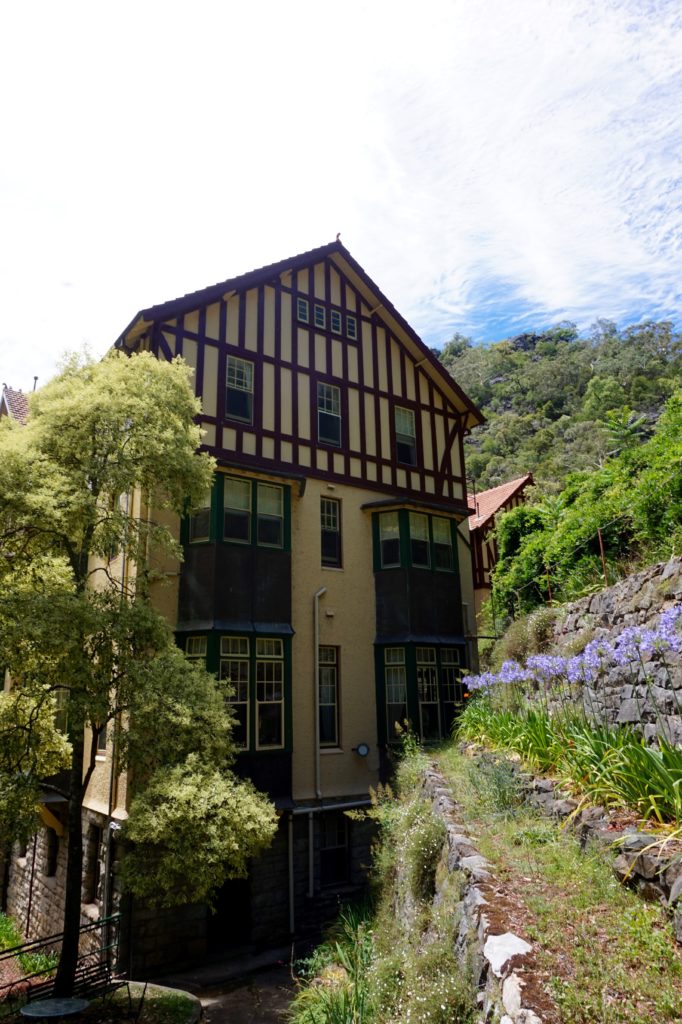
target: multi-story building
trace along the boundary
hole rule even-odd
[[[249,881],[226,885],[213,916],[200,907],[161,916],[132,909],[133,960],[142,970],[169,957],[180,928],[183,955],[201,953],[212,944],[272,942],[314,922],[322,903],[361,884],[368,855],[368,828],[343,812],[368,804],[370,789],[385,775],[396,723],[408,722],[426,742],[447,735],[462,697],[460,674],[473,660],[474,601],[462,439],[483,417],[427,347],[340,242],[336,242],[139,312],[115,344],[126,353],[148,350],[163,360],[181,356],[194,368],[205,448],[215,456],[219,471],[202,508],[178,526],[185,553],[182,566],[166,566],[168,583],[154,595],[186,653],[231,683],[238,770],[271,795],[281,813],[281,827],[271,850],[254,864]],[[107,793],[112,816],[108,754],[103,750],[91,787],[100,814]]]

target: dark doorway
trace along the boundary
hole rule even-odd
[[[209,951],[232,950],[251,945],[251,904],[250,881],[245,879],[228,881],[221,889],[216,897],[214,913],[209,912],[207,934]]]

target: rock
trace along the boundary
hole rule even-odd
[[[623,701],[615,721],[620,724],[629,723],[635,723],[640,721],[640,716],[636,701],[632,699]]]
[[[485,958],[489,963],[494,974],[498,977],[502,977],[504,967],[512,957],[525,954],[531,952],[532,946],[518,936],[510,932],[499,935],[492,935],[487,938],[483,952]]]
[[[675,880],[672,885],[669,893],[668,904],[671,906],[677,902],[682,894],[682,872]]]
[[[673,917],[673,927],[676,939],[680,943],[682,943],[682,904],[679,904],[676,908]]]
[[[521,992],[523,983],[516,973],[513,973],[504,980],[502,988],[502,1000],[504,1008],[514,1021],[521,1008]]]

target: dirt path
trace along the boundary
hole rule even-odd
[[[287,1011],[294,994],[294,985],[288,965],[277,965],[235,981],[221,990],[206,990],[197,993],[204,1010],[203,1020],[208,1024],[282,1024],[285,1020]]]

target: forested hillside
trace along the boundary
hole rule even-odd
[[[573,324],[561,324],[541,333],[527,333],[483,348],[458,335],[444,347],[441,358],[455,378],[486,414],[487,422],[468,439],[467,466],[469,478],[479,491],[532,471],[537,485],[529,494],[529,503],[502,516],[497,524],[499,559],[492,581],[497,614],[515,616],[550,600],[569,600],[615,580],[640,565],[668,558],[682,549],[682,339],[669,322],[647,323],[619,331],[613,323],[599,320],[588,338],[580,338]]]
[[[574,324],[564,322],[541,333],[529,332],[484,347],[458,334],[445,345],[439,357],[466,393],[479,405],[489,421],[468,440],[467,472],[479,491],[531,471],[542,493],[558,493],[569,473],[603,466],[609,454],[618,451],[632,436],[649,437],[666,401],[682,383],[682,337],[669,322],[649,322],[619,330],[612,321],[598,320],[587,337],[580,337]]]

